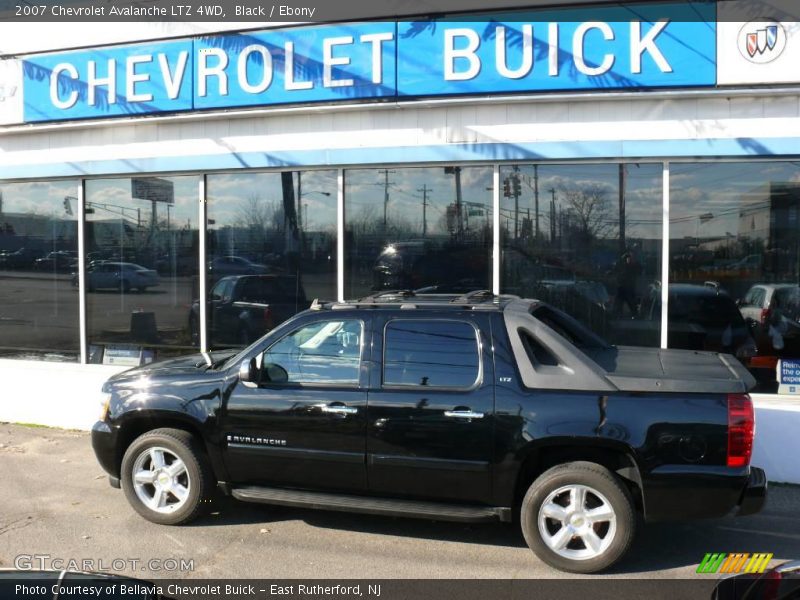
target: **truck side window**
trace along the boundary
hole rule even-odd
[[[471,388],[480,378],[480,361],[477,332],[470,323],[457,321],[415,320],[394,320],[387,324],[385,331],[383,384],[390,386],[422,386],[452,388]]]
[[[261,364],[263,382],[286,384],[313,384],[358,385],[359,378],[363,333],[363,323],[358,320],[322,320],[303,326],[282,338],[263,353]],[[278,381],[274,381],[274,373],[281,371],[274,366],[279,367],[287,373]]]

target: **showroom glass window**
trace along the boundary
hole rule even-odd
[[[337,176],[335,170],[209,175],[207,179],[208,217],[207,267],[209,292],[208,321],[209,345],[213,348],[247,345],[293,315],[307,308],[314,298],[336,299],[336,224]]]
[[[77,182],[40,182],[0,184],[0,274],[3,283],[0,287],[0,357],[62,361],[77,361],[79,356],[79,307],[77,289],[74,285],[78,257],[77,218]]]
[[[406,289],[445,293],[491,288],[492,206],[492,167],[444,167],[349,170],[345,172],[345,298],[358,298],[382,290]]]
[[[781,359],[790,367],[800,361],[800,200],[800,162],[747,162],[675,164],[671,166],[670,189],[670,255],[669,346],[674,347],[728,352],[737,356],[758,379],[760,391],[777,391],[775,364]]]
[[[198,295],[198,177],[143,176],[131,178],[86,180],[86,219],[85,240],[87,319],[90,362],[129,365],[193,351],[198,344],[189,327],[191,310]]]
[[[661,280],[662,240],[662,164],[621,164],[530,165],[503,166],[500,173],[501,278],[501,292],[540,299],[562,309],[611,342],[618,344],[658,346],[660,342],[660,320],[643,309]]]

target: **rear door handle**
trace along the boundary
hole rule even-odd
[[[444,414],[445,417],[457,418],[470,419],[479,419],[484,417],[484,413],[480,412],[476,412],[471,410],[455,410],[451,411],[445,411]]]
[[[358,408],[354,407],[349,407],[343,404],[337,403],[327,405],[320,405],[320,408],[323,413],[330,414],[339,414],[346,415],[355,414],[358,412]]]

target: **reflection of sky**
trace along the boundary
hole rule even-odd
[[[246,216],[254,200],[263,204],[269,210],[282,208],[283,200],[281,177],[280,173],[247,173],[243,174],[231,174],[209,175],[207,179],[208,216],[216,222],[212,227],[218,228],[240,224],[247,221]],[[304,229],[308,231],[328,231],[336,228],[337,176],[334,170],[293,172],[294,197],[296,202],[299,177]]]
[[[739,211],[746,200],[765,199],[766,184],[773,183],[800,182],[800,162],[732,162],[726,163],[671,164],[670,185],[670,236],[674,239],[689,237],[726,237],[729,233],[735,236],[739,230]]]
[[[6,213],[20,213],[53,216],[73,219],[77,218],[78,208],[76,202],[78,191],[77,182],[70,182],[51,181],[47,182],[14,183],[0,184],[0,193],[2,193],[2,211]],[[73,197],[70,201],[70,207],[73,213],[71,217],[67,214],[63,199],[68,196]]]
[[[423,194],[427,196],[427,230],[429,234],[447,234],[446,219],[447,206],[456,203],[456,183],[454,174],[446,173],[443,167],[405,168],[389,168],[387,220],[390,224],[403,224],[422,232],[423,214]],[[386,177],[382,169],[346,170],[345,175],[345,198],[346,222],[382,221],[386,186]],[[460,176],[461,182],[461,202],[470,208],[469,223],[471,228],[477,227],[475,221],[485,224],[491,222],[492,186],[492,167],[462,167]],[[483,214],[477,215],[480,210]]]
[[[124,214],[127,219],[135,221],[137,217],[132,212],[140,208],[141,223],[149,223],[152,215],[152,201],[131,197],[131,178],[86,180],[86,199],[95,213],[87,214],[87,220],[94,221],[116,220],[120,218],[120,207],[124,207]],[[198,220],[198,176],[186,176],[184,177],[159,177],[173,182],[174,190],[174,203],[169,208],[169,218],[174,227],[196,228]],[[167,219],[167,203],[156,202],[157,222]],[[102,204],[107,207],[98,206]]]
[[[565,198],[568,192],[589,189],[602,190],[602,222],[608,225],[601,234],[615,239],[618,234],[619,179],[620,173],[618,164],[589,165],[585,164],[561,165],[544,165],[538,165],[538,180],[540,227],[544,229],[549,228],[550,204],[554,190],[558,210],[566,210],[570,208]],[[661,228],[662,164],[649,164],[629,163],[624,166],[626,235],[643,239],[661,239]],[[519,170],[521,182],[519,204],[521,212],[530,212],[533,219],[535,203],[534,165],[520,165]],[[514,198],[503,198],[501,188],[501,211],[510,216],[514,208]],[[512,174],[512,167],[503,167],[500,172],[501,186],[504,178]]]

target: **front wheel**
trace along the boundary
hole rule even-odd
[[[527,544],[540,559],[557,569],[577,573],[594,573],[606,569],[617,562],[629,549],[636,530],[636,514],[630,493],[620,479],[609,470],[597,464],[588,462],[571,462],[551,468],[535,480],[524,497],[521,509],[521,527]]]
[[[213,476],[205,454],[194,437],[186,431],[162,428],[147,432],[136,439],[127,450],[122,461],[121,482],[126,498],[135,510],[146,519],[159,524],[176,525],[187,523],[197,517],[212,501],[214,485]]]

